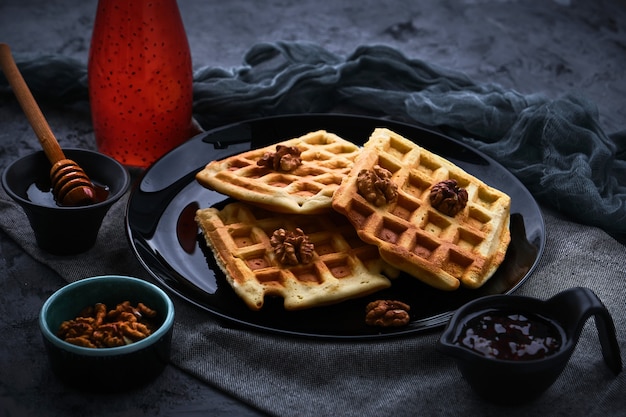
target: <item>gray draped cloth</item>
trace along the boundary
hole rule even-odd
[[[434,66],[420,60],[408,58],[396,50],[383,46],[363,46],[344,59],[314,44],[306,43],[264,43],[253,46],[246,55],[242,67],[229,70],[210,67],[202,68],[195,73],[194,112],[201,126],[209,128],[235,121],[278,114],[328,112],[340,108],[434,127],[481,150],[501,163],[520,179],[538,200],[566,214],[576,221],[600,227],[622,238],[626,231],[626,129],[608,136],[599,125],[596,105],[572,92],[554,100],[538,95],[523,95],[492,84],[477,84],[461,73]],[[19,66],[32,90],[42,98],[51,98],[60,103],[69,103],[87,99],[86,64],[56,56],[20,61]]]
[[[304,43],[255,44],[246,55],[244,65],[233,70],[205,67],[195,72],[195,116],[205,129],[243,119],[287,113],[342,111],[368,114],[432,126],[489,154],[519,177],[541,203],[546,222],[547,246],[534,275],[517,292],[544,299],[574,285],[593,288],[614,317],[621,349],[626,351],[626,321],[624,265],[625,247],[608,235],[623,236],[626,231],[626,132],[607,134],[599,127],[595,106],[576,94],[552,100],[540,95],[527,96],[489,84],[478,84],[459,73],[403,56],[400,52],[383,46],[361,46],[349,57],[341,58],[315,45]],[[256,407],[276,415],[454,415],[499,415],[505,412],[512,416],[536,414],[595,416],[613,415],[626,409],[626,372],[616,377],[604,366],[593,322],[588,323],[568,367],[554,385],[536,402],[516,408],[492,406],[476,398],[450,359],[435,351],[438,331],[391,340],[359,342],[315,341],[272,335],[234,328],[176,298],[177,317],[174,334],[172,364]],[[40,251],[35,244],[24,214],[4,193],[0,190],[0,227],[32,256],[53,269],[69,282],[89,276],[113,273],[151,278],[131,253],[122,224],[127,197],[115,205],[106,219],[95,247],[84,254],[59,258]],[[51,99],[69,106],[87,100],[85,64],[56,56],[30,58],[17,56],[17,62],[38,99]]]

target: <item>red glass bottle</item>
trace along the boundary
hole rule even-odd
[[[92,35],[88,66],[88,76],[90,103],[95,137],[99,151],[113,157],[125,166],[145,168],[161,156],[197,133],[192,122],[193,86],[191,56],[188,41],[176,0],[99,0]]]

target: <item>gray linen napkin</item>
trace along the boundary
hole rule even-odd
[[[219,122],[262,115],[314,111],[341,106],[379,115],[392,114],[397,118],[436,125],[459,138],[471,137],[484,150],[502,140],[519,143],[509,151],[491,152],[501,160],[514,155],[509,168],[523,177],[525,165],[516,166],[521,155],[529,161],[529,187],[552,184],[539,174],[551,167],[567,176],[581,172],[601,198],[597,200],[580,191],[576,196],[578,204],[590,204],[597,216],[581,218],[592,224],[599,218],[606,230],[624,232],[624,199],[623,146],[603,134],[589,108],[571,96],[556,102],[537,97],[526,97],[491,86],[478,86],[456,73],[411,60],[388,48],[364,47],[346,61],[309,44],[262,44],[251,49],[244,67],[231,71],[208,68],[197,73],[196,114],[207,128]],[[334,414],[352,416],[391,414],[402,416],[471,414],[478,415],[521,415],[538,414],[594,416],[613,415],[626,408],[626,373],[615,378],[603,364],[596,333],[591,322],[585,328],[573,359],[559,380],[535,403],[513,409],[488,405],[476,398],[462,379],[453,363],[434,349],[440,332],[377,342],[324,342],[282,337],[234,328],[174,297],[177,314],[173,345],[172,364],[271,414],[312,416]],[[573,286],[586,286],[596,291],[614,317],[621,349],[626,351],[626,321],[624,265],[625,248],[599,228],[569,221],[550,207],[562,200],[548,198],[544,210],[548,241],[540,265],[518,293],[546,298]],[[36,246],[24,213],[0,190],[0,227],[34,258],[47,265],[69,282],[93,275],[124,274],[150,278],[133,256],[124,232],[124,213],[127,197],[115,204],[106,218],[95,247],[80,256],[58,257],[41,252]],[[567,130],[567,141],[558,136],[565,133],[533,115],[552,115],[557,106],[575,107],[581,118],[566,117],[577,136]],[[70,105],[83,94],[78,77],[58,77]],[[531,142],[535,135],[513,135],[512,126],[521,134],[526,127],[535,134],[540,126],[549,127],[540,142]],[[417,114],[432,117],[424,122],[399,111],[421,102]],[[491,138],[478,133],[488,125],[500,126]],[[62,70],[84,75],[84,67],[67,65]],[[35,63],[31,63],[31,76],[47,77]],[[381,102],[374,99],[381,91],[391,91]],[[554,189],[557,196],[569,198],[566,190]],[[378,71],[389,71],[389,77],[372,77]],[[435,99],[449,97],[449,108]],[[563,212],[576,216],[563,205],[559,205]],[[563,165],[564,151],[569,156]],[[46,85],[54,85],[54,77]]]
[[[361,342],[327,342],[277,336],[231,327],[174,296],[176,315],[171,364],[272,415],[285,416],[318,416],[323,415],[368,416],[381,414],[403,416],[427,415],[456,416],[461,412],[476,415],[499,415],[504,412],[512,416],[538,415],[548,410],[550,415],[586,416],[614,415],[626,407],[626,372],[615,378],[604,364],[592,319],[586,326],[570,364],[554,385],[536,402],[521,407],[509,408],[486,404],[474,395],[450,359],[435,350],[440,331],[390,340]],[[547,230],[546,250],[536,271],[518,292],[544,299],[572,286],[587,286],[595,291],[613,315],[621,350],[626,352],[626,310],[624,297],[626,286],[623,264],[626,252],[623,246],[599,229],[567,221],[549,210],[544,210]],[[3,230],[36,259],[49,266],[68,282],[95,275],[120,274],[151,279],[133,255],[123,231],[126,198],[115,204],[103,225],[96,246],[84,254],[67,257],[50,255],[36,248],[26,217],[4,192],[0,191],[0,224]]]

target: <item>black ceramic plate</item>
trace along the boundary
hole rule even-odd
[[[367,117],[338,115],[298,115],[264,118],[231,125],[198,135],[165,156],[148,169],[131,194],[127,210],[127,232],[136,255],[148,271],[163,285],[184,299],[223,319],[225,324],[278,333],[319,338],[360,339],[381,338],[421,332],[444,325],[456,309],[468,301],[484,295],[510,293],[529,277],[542,254],[545,241],[544,222],[539,208],[525,187],[508,171],[490,158],[448,137],[411,125]],[[206,189],[197,184],[193,176],[209,162],[246,150],[299,136],[314,130],[324,129],[361,145],[376,127],[387,127],[446,158],[487,183],[508,193],[512,197],[511,220],[512,240],[504,261],[493,277],[481,289],[444,292],[433,289],[406,274],[395,280],[391,288],[367,297],[331,306],[296,312],[286,312],[282,306],[282,299],[267,299],[262,311],[251,312],[232,290],[206,247],[194,221],[194,210],[223,203],[228,197]],[[386,330],[368,327],[364,322],[364,308],[369,301],[380,298],[399,299],[411,305],[411,323],[405,327]]]

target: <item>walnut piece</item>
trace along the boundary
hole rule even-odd
[[[293,232],[281,228],[275,231],[271,237],[270,242],[275,251],[277,258],[282,264],[289,265],[306,264],[310,262],[313,256],[314,246],[309,240],[302,230],[298,228]]]
[[[402,302],[393,300],[377,300],[369,303],[366,307],[366,316],[365,321],[367,325],[382,327],[399,327],[407,325],[410,320],[409,312],[410,310],[410,306]]]
[[[457,181],[453,179],[449,179],[440,182],[432,186],[430,194],[430,201],[432,206],[439,211],[449,216],[454,216],[465,208],[468,201],[468,194],[466,190],[457,186]]]
[[[276,152],[267,152],[257,161],[257,165],[271,168],[277,171],[284,171],[288,172],[293,170],[302,164],[300,156],[301,152],[297,147],[292,146],[276,145]]]
[[[393,201],[397,198],[397,185],[391,181],[392,173],[386,169],[376,165],[372,170],[362,169],[357,176],[357,184],[358,192],[369,202],[379,207]]]
[[[80,346],[92,348],[101,348],[122,346],[143,339],[151,334],[153,326],[151,321],[157,313],[142,303],[138,303],[136,307],[128,301],[118,304],[113,310],[107,310],[106,304],[98,303],[84,309],[76,318],[62,322],[57,333],[60,338],[70,343]]]

